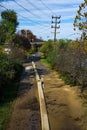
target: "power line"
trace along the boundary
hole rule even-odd
[[[31,2],[29,0],[25,0],[30,4],[36,9],[39,11],[41,11],[39,12],[45,15],[50,16],[48,14],[43,11]]]
[[[25,10],[31,14],[31,11],[27,9],[23,6],[18,3],[19,2],[14,1],[16,4]],[[37,16],[32,13],[33,15],[33,16],[37,17]],[[40,17],[38,19],[42,20],[40,18]],[[37,23],[42,24],[40,22]]]
[[[40,16],[37,15],[33,13],[28,9],[23,6],[16,1],[14,1],[16,4],[28,12],[35,17],[39,19],[40,19]]]
[[[6,7],[0,4],[0,6],[6,9],[8,9]]]
[[[43,27],[41,26],[45,27],[48,27],[50,25],[41,25],[43,24],[37,21],[31,20],[31,19],[24,16],[18,13],[17,14],[23,18],[28,20],[34,23],[39,24],[39,26]]]
[[[36,23],[36,24],[41,24],[42,23],[36,22],[18,13],[17,13],[18,15],[21,16],[23,19],[26,19],[29,20],[30,22]],[[44,29],[44,31],[41,31],[41,35],[43,32],[49,29],[48,25],[44,25],[43,27],[45,28],[46,27],[46,29]],[[6,9],[6,10],[10,10],[4,6],[0,4],[1,7],[3,7],[4,9]],[[42,27],[39,27],[40,30],[40,28],[43,29],[42,26],[41,25],[38,25]],[[40,31],[39,34],[40,34]],[[48,27],[48,29],[47,28]]]
[[[76,32],[78,33],[73,33],[67,36],[68,37],[72,37],[73,35],[77,35],[81,36],[81,33],[80,33]]]
[[[39,24],[39,26],[41,26],[42,28],[41,23],[36,21],[36,23],[33,19],[32,21],[31,19],[24,16],[18,13],[17,14],[23,18],[28,20],[34,23]],[[0,5],[2,7],[8,10],[8,8],[4,7],[6,6]],[[47,25],[42,26],[44,27],[48,27],[48,25],[46,26]]]
[[[24,16],[18,13],[17,12],[18,15],[25,19],[35,23],[37,24],[41,24],[40,23],[36,21],[36,23],[33,19],[32,21],[31,19]]]
[[[43,33],[47,30],[51,28],[50,27],[46,27],[48,28],[44,29],[40,32],[37,33]]]
[[[30,20],[27,22],[31,21],[29,22],[33,22],[37,24],[38,24],[38,22],[34,22],[34,21],[18,13],[17,12],[18,15],[27,20]]]
[[[54,13],[51,8],[49,8],[42,0],[38,0],[41,1],[42,4],[49,10],[50,10],[50,11],[53,15]]]
[[[18,13],[17,14],[23,18],[28,20],[32,22],[34,22],[34,21]],[[7,10],[9,9],[4,6],[0,4],[0,6],[6,9]],[[37,23],[36,21],[35,23]]]

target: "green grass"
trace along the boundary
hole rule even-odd
[[[73,85],[72,81],[70,80],[69,76],[68,76],[65,74],[60,74],[60,78],[65,81],[66,84],[69,85]]]
[[[10,86],[7,86],[4,90],[5,92],[2,100],[0,104],[0,130],[6,130],[7,125],[9,121],[11,115],[11,111],[13,102],[15,99],[17,95],[19,85],[19,81],[13,82],[15,81],[11,82],[12,83],[8,85]]]
[[[48,59],[41,59],[41,62],[46,66],[50,68],[51,68],[51,64],[46,60]]]
[[[5,103],[3,104],[4,103],[0,104],[0,130],[5,130],[10,117],[10,111],[11,103]]]
[[[82,97],[83,103],[83,105],[85,109],[85,115],[87,120],[87,90],[85,94],[83,93]]]

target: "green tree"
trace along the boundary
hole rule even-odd
[[[23,48],[24,50],[29,51],[29,50],[31,47],[31,45],[28,39],[28,38],[25,37],[25,36],[17,34],[15,34],[13,40],[13,42],[16,47]]]
[[[43,52],[45,57],[47,58],[48,54],[53,50],[53,41],[49,40],[47,41],[46,41],[40,49],[41,52]]]
[[[0,41],[7,42],[11,41],[16,30],[16,28],[18,24],[17,20],[17,16],[15,12],[12,10],[8,10],[1,12],[1,19],[2,17],[0,24],[0,29],[1,27],[0,32]]]
[[[21,35],[27,38],[28,38],[28,40],[32,42],[34,39],[35,41],[36,36],[29,30],[22,29],[21,31]]]
[[[3,96],[4,90],[4,86],[7,85],[11,78],[12,80],[13,77],[15,72],[13,68],[13,64],[12,63],[10,59],[9,61],[9,55],[6,54],[6,52],[5,54],[3,49],[0,45],[0,101],[2,96]]]
[[[6,33],[4,32],[6,32],[5,27],[3,24],[3,22],[0,22],[0,43],[3,43],[4,42],[6,37]]]

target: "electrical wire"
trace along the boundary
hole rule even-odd
[[[40,24],[39,22],[34,22],[34,21],[18,13],[17,13],[20,16],[25,19],[29,20],[31,22],[38,24],[38,23]],[[43,27],[45,28],[46,27],[46,29],[44,29],[44,31],[41,31],[41,35],[42,33],[45,33],[44,31],[45,31],[49,29],[48,25],[44,25]],[[1,7],[3,7],[4,9],[9,10],[8,8],[6,8],[6,7],[0,4]],[[43,30],[42,26],[40,25],[39,26],[41,26],[41,29]],[[40,34],[40,32],[38,32]],[[40,27],[39,27],[40,30]],[[48,28],[47,27],[48,27]],[[47,32],[46,32],[47,33]]]
[[[46,5],[42,0],[39,0],[44,6],[45,7],[49,10],[50,10],[51,13],[54,14],[53,10]]]
[[[42,27],[43,26],[45,28],[46,26],[46,28],[50,25],[41,25],[43,24],[42,23],[32,20],[18,13],[17,14],[23,18],[28,20],[36,24],[39,24],[40,27],[38,28],[41,29]]]
[[[49,29],[52,29],[49,27],[45,28],[43,28],[42,31],[40,30],[41,31],[37,30],[38,33],[42,32],[41,33]]]
[[[15,3],[26,11],[30,13],[31,15],[30,11],[31,13],[31,11],[27,9],[23,6],[18,3],[19,2],[14,1]],[[37,17],[37,16],[32,13],[33,15],[33,16]],[[41,24],[39,21],[38,24]],[[38,19],[42,20],[40,18],[40,17]]]
[[[35,17],[39,19],[40,19],[40,16],[37,15],[33,13],[28,9],[23,6],[16,1],[14,0],[15,3],[22,8],[28,12]]]
[[[31,19],[24,16],[18,13],[17,14],[23,18],[28,20],[36,24],[39,24],[39,26],[43,27],[42,26],[41,24],[43,24],[37,21],[31,20]],[[2,5],[0,6],[8,10],[5,6]],[[48,27],[48,25],[44,25],[44,27]]]
[[[43,11],[31,2],[29,0],[25,0],[36,9],[39,11],[41,12],[39,13],[43,13],[41,14],[49,16],[48,14]]]
[[[23,18],[28,20],[32,22],[34,22],[34,21],[26,17],[21,15],[22,14],[16,13]],[[4,6],[0,4],[0,6],[7,10],[9,9]],[[36,21],[35,23],[37,23]]]
[[[0,6],[4,8],[4,9],[8,9],[6,7],[0,4]]]

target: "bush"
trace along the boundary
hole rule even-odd
[[[7,84],[8,83],[10,79],[12,79],[14,75],[14,71],[13,67],[10,63],[8,57],[9,56],[2,51],[0,51],[0,99],[2,97],[3,93],[4,89],[3,91],[5,84]]]
[[[53,50],[53,42],[51,40],[47,40],[49,41],[46,41],[40,49],[41,52],[44,53],[45,58],[47,58],[48,54]]]
[[[0,99],[1,101],[3,97],[6,90],[5,89],[6,85],[8,87],[10,83],[13,79],[17,79],[20,73],[22,68],[21,64],[23,63],[25,55],[23,51],[23,50],[20,49],[16,47],[16,49],[14,46],[14,49],[12,49],[10,54],[6,54],[1,46],[0,51]]]
[[[57,40],[57,45],[55,50],[52,49],[54,48],[50,48],[50,43],[48,42],[41,47],[41,49],[44,53],[45,54],[45,58],[47,59],[49,63],[51,63],[52,68],[53,68],[58,71],[62,74],[64,79],[69,83],[75,85],[79,85],[81,86],[81,90],[82,92],[85,86],[86,88],[87,84],[87,41],[83,42],[79,41],[63,40],[62,39],[58,41]]]

